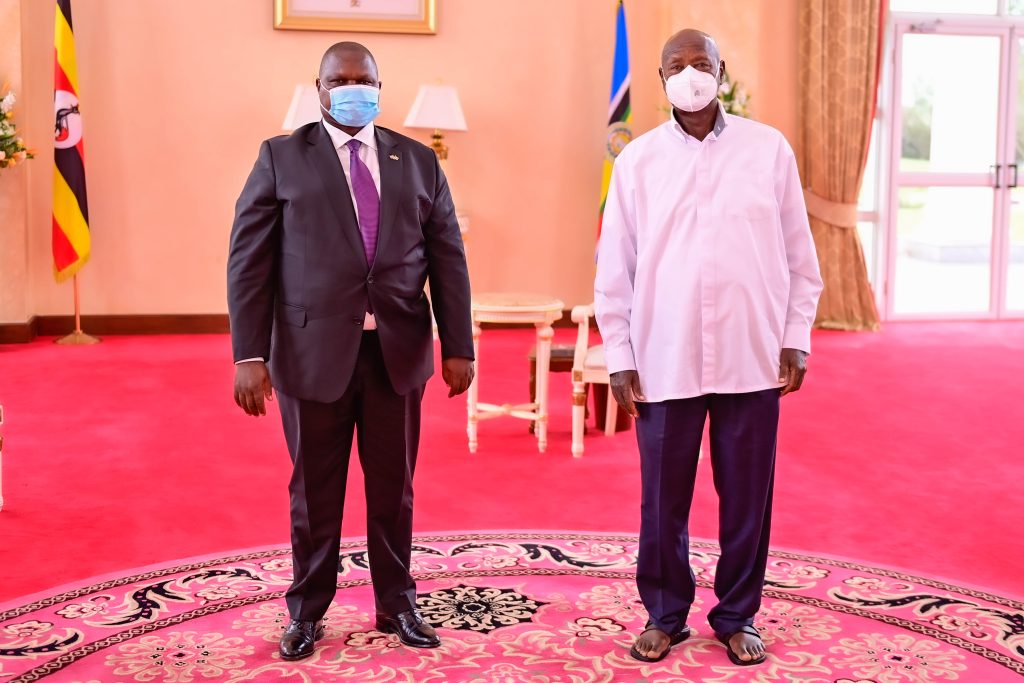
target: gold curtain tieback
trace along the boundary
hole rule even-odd
[[[812,216],[827,223],[844,228],[856,228],[858,208],[856,203],[842,203],[829,200],[805,188],[804,194],[807,211]]]

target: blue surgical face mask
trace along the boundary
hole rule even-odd
[[[328,89],[321,87],[330,94],[331,106],[329,110],[320,105],[336,121],[342,125],[362,128],[374,120],[380,114],[379,99],[380,89],[374,86],[360,85],[345,85]]]

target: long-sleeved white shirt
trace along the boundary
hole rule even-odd
[[[702,142],[687,134],[674,118],[628,144],[616,159],[603,217],[595,285],[595,309],[609,371],[637,370],[646,400],[654,402],[717,393],[744,393],[779,387],[780,349],[792,348],[810,352],[810,333],[822,285],[794,155],[782,134],[769,126],[720,112],[714,129]]]

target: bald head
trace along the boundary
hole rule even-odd
[[[323,55],[318,73],[321,80],[326,80],[325,75],[339,70],[344,63],[355,64],[365,64],[367,69],[372,71],[374,80],[378,79],[376,62],[372,54],[366,47],[359,43],[350,41],[343,41],[330,46]]]
[[[716,65],[720,60],[720,53],[717,43],[713,37],[701,31],[694,29],[684,29],[671,36],[665,44],[662,51],[662,63],[663,67],[667,58],[673,54],[685,50],[699,50],[707,54]]]

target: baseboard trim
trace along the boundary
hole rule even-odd
[[[100,336],[107,335],[199,334],[223,334],[229,332],[228,316],[224,314],[158,314],[154,315],[82,315],[82,329],[87,333]],[[62,336],[74,330],[74,316],[36,316],[24,323],[0,323],[0,343],[27,343],[39,336]]]
[[[0,344],[29,343],[37,336],[36,325],[36,317],[25,322],[19,323],[0,323]]]
[[[225,334],[229,332],[229,322],[227,314],[157,314],[153,315],[82,315],[82,328],[86,333],[99,336],[108,335],[202,334]],[[74,316],[36,316],[24,323],[0,323],[0,344],[28,343],[40,336],[62,336],[74,330]],[[566,310],[562,318],[552,325],[556,328],[570,328],[576,326],[571,320],[570,311]],[[484,329],[512,329],[524,327],[522,325],[502,323],[484,323]]]
[[[82,330],[90,334],[101,335],[200,334],[220,334],[229,332],[228,314],[158,314],[156,315],[90,315],[82,316]],[[37,335],[42,336],[57,336],[70,333],[74,327],[74,316],[38,316],[37,321]]]

